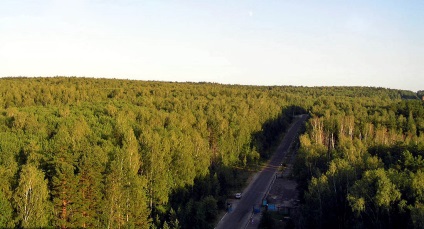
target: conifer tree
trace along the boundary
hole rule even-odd
[[[71,136],[67,127],[65,126],[60,126],[58,131],[51,143],[51,148],[53,151],[53,156],[50,165],[53,170],[53,175],[51,180],[52,188],[51,193],[53,197],[54,211],[54,226],[64,228],[72,227],[78,218],[77,210],[74,204],[78,202],[78,177],[76,171],[76,161],[79,156],[78,153],[72,150],[72,143]]]
[[[99,223],[101,220],[102,207],[101,207],[103,196],[103,183],[102,185],[103,178],[102,173],[104,169],[102,162],[102,156],[104,159],[103,151],[96,147],[92,151],[87,149],[79,160],[78,167],[79,172],[78,181],[77,206],[77,215],[79,227],[86,228],[102,227]]]

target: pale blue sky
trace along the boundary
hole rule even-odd
[[[344,86],[377,86],[417,91],[424,90],[424,0],[381,1],[291,0],[267,1],[181,1],[79,0],[66,1],[52,0],[0,0],[0,76],[78,76],[173,81],[203,81],[236,84],[263,85]]]

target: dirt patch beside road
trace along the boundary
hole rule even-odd
[[[277,177],[272,185],[267,197],[268,204],[275,204],[276,208],[283,212],[284,214],[289,215],[289,211],[296,207],[298,203],[298,199],[297,182],[291,178],[292,174],[293,163],[295,158],[295,153],[291,151],[290,158],[285,158],[285,161],[288,162],[285,169],[281,172],[276,175]]]
[[[284,178],[277,178],[274,183],[268,195],[267,199],[269,204],[274,204],[278,207],[281,207],[288,204],[288,202],[292,204],[294,206],[297,199],[298,199],[297,184],[295,181],[286,179]]]
[[[293,164],[297,153],[295,150],[291,149],[288,153],[283,160],[282,165],[282,171],[278,172],[266,198],[268,205],[268,210],[277,210],[273,211],[274,216],[278,216],[277,219],[273,217],[275,221],[275,228],[285,228],[289,222],[292,226],[298,216],[298,206],[299,202],[298,197],[297,183],[292,177]]]

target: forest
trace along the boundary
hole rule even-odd
[[[361,99],[344,99],[338,101],[326,98],[316,100],[310,110],[311,117],[307,124],[306,132],[300,137],[300,147],[295,167],[295,176],[298,183],[302,201],[301,214],[298,225],[302,228],[424,228],[424,102],[404,93],[402,99],[386,100],[365,98]]]
[[[300,146],[295,168],[295,173],[301,195],[301,227],[362,228],[374,227],[385,228],[404,226],[419,228],[424,227],[424,134],[424,108],[420,92],[368,87],[317,87],[225,85],[213,83],[184,83],[65,77],[43,78],[20,78],[0,78],[0,213],[0,228],[213,228],[219,212],[225,208],[225,199],[244,184],[248,170],[269,158],[272,148],[290,124],[294,115],[306,113],[310,114],[305,133],[299,138]]]

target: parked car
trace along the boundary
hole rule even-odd
[[[242,193],[236,193],[235,196],[236,199],[241,199],[242,197]]]

